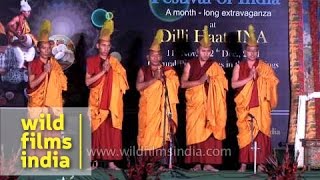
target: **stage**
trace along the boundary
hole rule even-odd
[[[198,180],[224,179],[267,179],[267,175],[259,173],[257,175],[253,175],[252,171],[248,171],[244,173],[239,173],[234,170],[224,170],[216,173],[206,172],[205,171],[193,172],[184,169],[180,169],[175,171],[166,171],[159,174],[159,179],[200,179]],[[118,179],[120,180],[125,179],[129,179],[124,171],[118,171],[102,169],[99,168],[93,171],[91,176],[84,176],[80,177],[76,176],[73,177],[69,176],[64,176],[64,180],[95,180]],[[30,177],[24,176],[26,177],[19,177],[19,180],[63,180],[63,177],[59,176],[54,176],[46,177],[40,176],[34,177]],[[302,174],[300,179],[320,179],[320,171],[307,171]],[[150,176],[149,178],[153,179],[157,179],[157,176]]]

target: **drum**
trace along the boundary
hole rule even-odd
[[[30,34],[26,34],[21,42],[21,45],[25,47],[25,48],[29,48],[33,46],[33,43],[32,38]]]
[[[52,49],[52,53],[55,58],[61,66],[63,70],[65,70],[69,68],[74,62],[75,60],[74,49],[74,45],[72,41],[68,37],[61,35],[55,35],[48,38],[54,42],[54,46]]]
[[[30,34],[25,34],[27,35],[23,35],[23,38],[19,40],[15,37],[14,38],[17,43],[16,42],[14,47],[13,45],[14,52],[18,62],[18,68],[22,68],[24,67],[24,63],[25,61],[30,62],[33,60],[36,54],[36,51],[34,47],[33,48],[33,43],[32,38]]]
[[[18,68],[23,68],[24,64],[25,61],[30,62],[34,59],[36,52],[34,47],[27,48],[16,46],[14,48],[13,46],[14,53],[17,59],[18,63]]]

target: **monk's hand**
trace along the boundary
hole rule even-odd
[[[103,64],[103,70],[104,72],[108,72],[110,68],[110,64],[108,60],[105,60]]]
[[[21,42],[25,39],[24,38],[22,35],[17,35],[18,40]]]
[[[18,31],[14,31],[8,30],[11,32],[19,39],[20,39],[21,33],[22,35],[21,31],[17,30]]]
[[[154,78],[163,82],[163,75],[160,65],[158,68],[154,73]]]
[[[204,74],[200,79],[201,84],[202,84],[208,81],[209,80],[207,74]]]
[[[46,63],[44,66],[44,72],[49,73],[51,71],[51,67],[50,63]]]
[[[255,80],[257,76],[257,74],[255,66],[253,66],[250,71],[250,76],[249,74],[250,79],[251,79]]]
[[[254,77],[253,77],[255,81],[258,77],[258,72],[255,66],[253,67],[254,69]]]

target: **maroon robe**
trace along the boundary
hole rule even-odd
[[[41,61],[39,57],[37,58],[32,61],[28,63],[28,66],[29,74],[36,76],[35,77],[36,80],[44,71],[44,66],[45,64]],[[31,93],[37,89],[38,89],[38,87],[42,84],[40,83],[39,85],[33,88],[32,89],[28,83],[27,93]]]

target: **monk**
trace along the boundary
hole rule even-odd
[[[163,31],[159,29],[154,41],[149,49],[149,54],[147,55],[148,65],[139,69],[136,83],[136,87],[140,94],[138,121],[138,136],[137,140],[139,149],[144,153],[144,160],[150,162],[154,162],[158,161],[162,158],[167,158],[165,152],[159,153],[162,148],[167,149],[168,142],[170,141],[170,124],[172,136],[176,132],[177,122],[178,124],[177,117],[176,104],[179,103],[178,97],[179,79],[176,73],[172,67],[162,66],[162,58],[160,46],[163,36]],[[162,159],[163,163],[167,163],[166,159]]]
[[[97,160],[107,160],[108,162],[109,169],[120,170],[115,164],[114,161],[122,159],[121,153],[122,147],[122,134],[123,110],[123,96],[128,88],[128,85],[126,75],[126,71],[117,59],[109,55],[111,44],[110,36],[113,31],[113,21],[108,19],[105,23],[100,33],[99,42],[95,45],[99,52],[98,55],[90,57],[87,60],[86,85],[90,88],[89,103],[89,107],[92,130],[92,147],[93,151],[107,152],[103,154],[97,153],[92,155],[92,161],[97,164]]]
[[[31,34],[31,30],[27,20],[30,16],[31,12],[31,8],[27,1],[25,0],[21,0],[20,5],[20,14],[12,18],[7,25],[8,34],[7,32],[9,43],[13,43],[17,42],[14,40],[22,40],[25,38],[24,35],[29,34],[32,38],[33,41],[36,46],[37,42],[37,41],[35,37]]]
[[[237,137],[240,151],[239,154],[239,159],[241,166],[238,171],[242,172],[246,171],[246,165],[254,162],[254,155],[253,142],[257,141],[257,157],[258,171],[262,170],[261,164],[265,162],[266,158],[271,154],[271,144],[270,140],[271,134],[270,127],[271,129],[271,109],[275,108],[277,104],[277,86],[279,81],[271,67],[258,57],[259,51],[254,32],[254,28],[251,24],[249,27],[249,32],[250,38],[245,48],[245,55],[246,59],[235,66],[233,71],[232,82],[232,88],[236,89],[237,94],[235,98],[237,118],[238,118],[237,123],[239,133]],[[254,129],[250,129],[252,125]]]
[[[67,79],[61,67],[58,63],[56,59],[51,56],[51,47],[49,41],[49,34],[51,26],[50,21],[44,21],[41,28],[40,32],[39,41],[37,45],[37,48],[39,52],[39,57],[35,58],[33,61],[28,64],[28,68],[29,82],[27,91],[28,93],[28,100],[29,116],[35,118],[39,117],[39,113],[54,113],[51,115],[59,116],[62,111],[63,104],[62,91],[67,91]]]
[[[49,114],[54,119],[63,114],[63,101],[62,92],[67,90],[67,79],[61,67],[55,58],[51,56],[51,47],[49,41],[49,36],[51,29],[51,22],[47,20],[42,23],[39,37],[39,41],[37,45],[37,49],[39,53],[39,57],[28,63],[28,71],[29,81],[27,90],[28,98],[28,114],[29,118],[35,119],[40,117],[40,114]],[[52,138],[61,136],[61,131],[56,131],[46,130],[41,132],[44,137],[52,137]],[[38,150],[28,149],[29,155],[35,155],[39,157],[46,155],[46,150]]]
[[[198,171],[202,169],[201,165],[204,165],[203,170],[208,171],[216,172],[219,170],[212,166],[222,164],[222,141],[226,136],[225,129],[227,113],[226,112],[226,93],[228,86],[224,71],[216,61],[209,59],[212,52],[211,43],[208,34],[208,27],[205,26],[204,31],[204,35],[197,50],[198,58],[190,61],[186,63],[183,74],[181,78],[181,87],[186,89],[186,130],[187,152],[191,152],[193,154],[186,154],[185,161],[188,164],[196,164],[191,170],[194,171]],[[217,149],[219,153],[212,154],[213,151],[217,152]],[[200,152],[200,155],[195,152]]]

